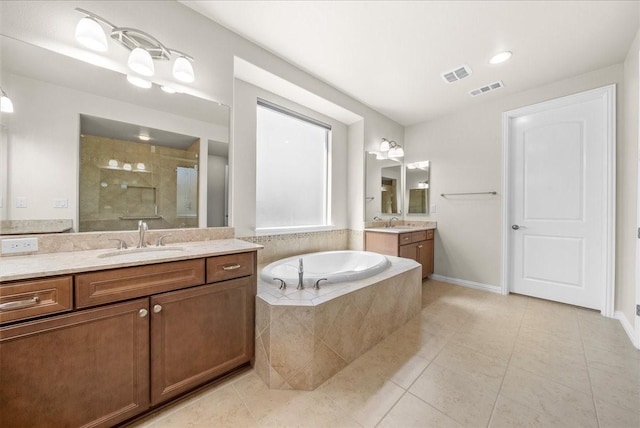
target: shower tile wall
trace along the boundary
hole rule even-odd
[[[189,149],[185,150],[89,135],[82,135],[80,145],[80,220],[79,231],[123,230],[136,228],[137,220],[121,220],[122,216],[149,216],[159,214],[163,218],[146,220],[151,229],[162,229],[178,227],[198,227],[198,217],[177,217],[177,180],[176,167],[181,166],[193,167],[196,158],[199,142],[194,143]],[[124,162],[131,164],[132,171],[126,171],[121,168]],[[136,171],[137,163],[145,163],[144,171]],[[111,159],[118,161],[118,167],[108,167]]]

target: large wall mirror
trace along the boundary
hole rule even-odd
[[[401,159],[397,159],[381,158],[377,153],[371,152],[366,152],[365,205],[365,221],[371,221],[375,216],[386,215],[401,215],[403,211],[403,168]]]
[[[138,218],[148,220],[151,228],[198,227],[228,226],[228,177],[229,107],[205,99],[181,93],[167,94],[154,84],[150,89],[137,88],[128,83],[123,74],[87,63],[55,52],[0,35],[1,59],[0,85],[13,101],[14,113],[2,115],[0,148],[0,220],[28,220],[73,219],[73,231],[135,229]]]
[[[407,163],[405,172],[406,176],[405,199],[407,202],[407,214],[428,214],[430,203],[430,161],[421,161],[419,162]]]

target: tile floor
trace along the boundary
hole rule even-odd
[[[597,312],[517,295],[503,296],[430,280],[423,283],[423,308],[422,313],[312,392],[269,390],[258,376],[250,370],[167,410],[138,423],[136,427],[238,427],[261,426],[354,427],[614,427],[640,427],[640,352],[633,347],[618,321],[603,318]]]

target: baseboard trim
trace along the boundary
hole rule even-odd
[[[640,344],[638,341],[638,336],[636,333],[634,328],[627,318],[623,312],[619,311],[614,311],[614,318],[618,320],[627,334],[631,341],[634,346],[638,349],[640,349]]]
[[[433,274],[429,277],[435,280],[446,282],[470,288],[477,289],[494,293],[501,294],[501,287],[497,286],[470,281],[456,278],[453,278],[435,274]]]

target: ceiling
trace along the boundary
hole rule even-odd
[[[429,120],[466,107],[623,62],[639,26],[640,1],[602,1],[199,1],[181,2],[405,126]],[[464,64],[471,68],[472,74],[466,79],[449,84],[440,75]],[[506,87],[472,98],[468,93],[472,90],[501,79]],[[499,65],[489,65],[491,55],[503,50],[513,51],[512,60]]]

